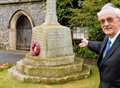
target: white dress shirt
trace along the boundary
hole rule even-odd
[[[109,39],[111,42],[110,46],[111,48],[113,44],[120,33],[120,31],[118,31],[116,35],[112,38],[109,37]]]

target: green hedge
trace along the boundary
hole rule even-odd
[[[73,47],[75,54],[75,56],[78,57],[82,57],[86,59],[96,59],[97,57],[96,53],[95,53],[91,51],[87,48],[81,48],[77,46],[75,46]]]

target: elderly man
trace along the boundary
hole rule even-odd
[[[97,15],[98,15],[98,19],[100,22],[102,30],[106,35],[103,41],[104,42],[93,41],[89,41],[85,39],[83,39],[81,43],[78,45],[81,47],[86,47],[86,46],[93,51],[99,54],[99,55],[97,63],[99,69],[100,77],[100,87],[98,88],[120,88],[120,9],[117,8],[112,6],[112,4],[108,3],[110,4],[106,4]]]

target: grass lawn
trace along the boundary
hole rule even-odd
[[[9,75],[7,69],[0,71],[0,88],[98,88],[99,82],[98,71],[96,66],[94,65],[91,66],[92,71],[91,76],[89,78],[75,81],[71,81],[67,83],[63,84],[48,85],[44,84],[39,84],[25,83],[20,82],[14,78]]]

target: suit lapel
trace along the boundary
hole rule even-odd
[[[107,61],[108,59],[115,51],[120,45],[120,33],[119,35],[115,41],[114,42],[109,52],[110,53],[107,53],[103,60],[102,59],[101,65]],[[103,51],[102,50],[102,52],[103,52]]]
[[[104,49],[108,40],[108,37],[106,36],[103,41],[102,45],[101,46],[100,54],[97,61],[98,67],[101,63],[102,59],[100,58],[102,58]]]
[[[113,54],[117,47],[119,47],[119,43],[115,43],[111,48],[109,52],[108,54],[107,52],[106,58],[108,58]]]
[[[108,40],[108,39],[107,35],[104,39],[104,40],[101,47],[100,54],[101,56],[103,52],[105,47]]]

